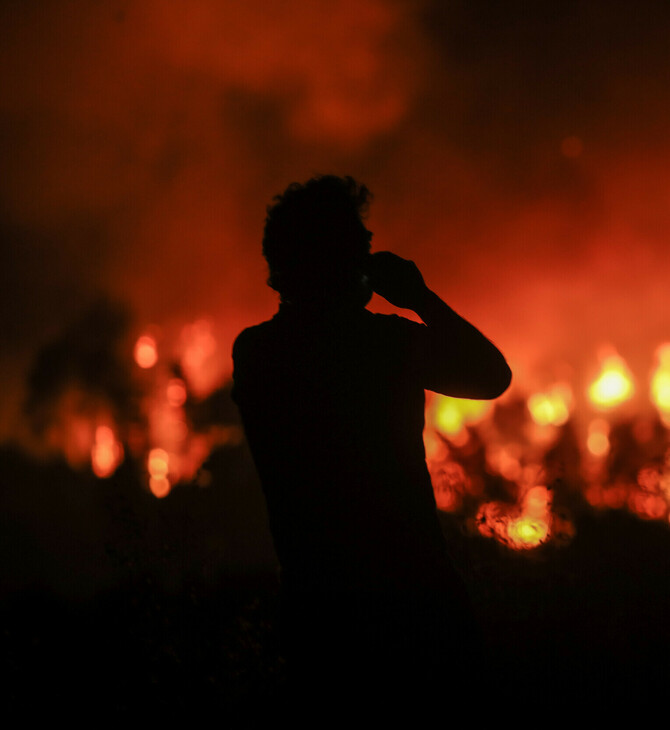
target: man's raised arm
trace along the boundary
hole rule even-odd
[[[475,327],[460,316],[427,287],[419,270],[414,263],[389,252],[381,252],[370,255],[370,277],[373,290],[395,306],[412,310],[422,319],[426,326],[425,331],[417,343],[417,367],[424,377],[426,389],[461,398],[482,399],[496,398],[506,390],[511,381],[511,371],[500,351]]]

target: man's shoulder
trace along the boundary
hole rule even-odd
[[[232,350],[233,370],[233,385],[232,396],[234,401],[239,404],[242,393],[250,393],[248,383],[257,384],[259,379],[271,356],[273,333],[272,320],[243,329],[235,339]]]
[[[273,320],[270,320],[245,328],[236,338],[233,345],[233,358],[241,356],[248,352],[261,347],[272,335],[274,329]]]

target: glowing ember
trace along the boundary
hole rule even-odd
[[[537,393],[533,395],[528,399],[527,404],[531,415],[536,424],[543,426],[550,425],[558,426],[564,424],[568,421],[570,414],[569,408],[572,396],[571,390],[568,385],[561,384],[556,386],[547,393]]]
[[[113,430],[106,426],[98,426],[95,435],[95,441],[91,451],[91,463],[93,471],[98,478],[105,478],[113,474],[123,457],[123,451],[121,445],[116,441]]]
[[[151,335],[144,335],[139,337],[135,345],[134,352],[134,357],[137,364],[144,369],[148,369],[154,366],[158,360],[158,356],[156,340]]]
[[[623,359],[616,355],[609,355],[603,362],[601,373],[588,389],[588,394],[591,401],[597,408],[604,409],[612,408],[627,400],[632,396],[634,389],[630,373]]]

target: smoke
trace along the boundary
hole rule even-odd
[[[130,304],[138,321],[162,326],[164,333],[205,315],[216,322],[222,378],[229,369],[229,347],[236,331],[274,311],[259,247],[266,203],[292,180],[303,180],[316,172],[352,173],[375,192],[370,222],[375,249],[391,248],[418,261],[430,285],[497,342],[522,376],[551,378],[558,362],[586,369],[601,341],[612,342],[639,372],[650,366],[653,350],[667,330],[664,240],[670,229],[667,210],[670,176],[663,162],[669,142],[667,11],[663,2],[540,5],[412,0],[218,2],[214,0],[71,0],[67,2],[2,3],[0,11],[0,151],[5,166],[0,180],[1,362],[6,382],[15,382],[33,353],[102,292]]]

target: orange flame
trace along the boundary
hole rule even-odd
[[[650,389],[652,400],[658,409],[663,421],[666,426],[670,427],[670,343],[664,343],[657,348],[656,355],[658,362],[658,366],[652,376]]]
[[[544,544],[551,536],[552,517],[551,507],[552,499],[550,490],[543,486],[535,486],[528,490],[524,496],[521,506],[505,504],[500,502],[490,502],[481,506],[477,518],[480,533],[485,536],[494,538],[515,550],[529,550]],[[564,538],[568,538],[574,533],[574,529],[563,527]]]
[[[595,419],[588,425],[587,447],[590,453],[595,456],[600,457],[604,456],[609,452],[610,446],[609,435],[610,427],[608,422],[604,419]]]
[[[431,410],[431,421],[436,430],[447,437],[454,437],[460,434],[465,425],[480,422],[492,407],[489,401],[459,399],[441,395],[435,395]]]
[[[98,478],[106,478],[112,475],[123,459],[123,449],[116,439],[113,430],[107,426],[97,426],[95,434],[95,440],[91,452],[91,463],[93,471]]]
[[[155,338],[150,335],[144,335],[139,337],[135,345],[134,352],[134,357],[137,364],[144,369],[148,369],[154,366],[158,359],[157,344]]]
[[[164,497],[170,492],[171,486],[168,476],[169,470],[169,454],[163,449],[159,448],[155,448],[150,451],[148,458],[147,467],[150,475],[149,486],[152,493],[159,498]]]
[[[633,395],[634,389],[631,375],[623,359],[615,354],[606,357],[603,362],[601,372],[595,381],[589,386],[588,395],[593,405],[600,409],[610,409],[629,399]]]
[[[527,404],[531,415],[533,419],[538,425],[545,426],[550,425],[559,426],[564,424],[568,421],[570,414],[570,408],[572,397],[572,391],[568,385],[562,383],[555,386],[546,393],[537,393],[533,395],[528,399]]]
[[[218,348],[217,342],[212,331],[212,323],[207,319],[202,318],[183,328],[181,335],[182,345],[181,366],[191,389],[199,395],[204,395],[211,391],[220,376],[220,368],[221,364],[216,356]]]

